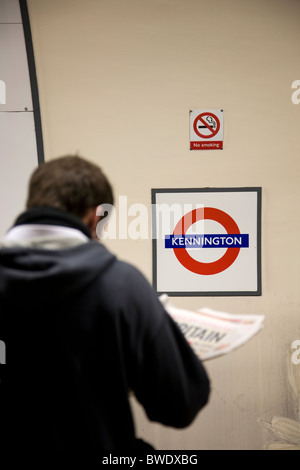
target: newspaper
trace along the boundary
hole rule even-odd
[[[194,312],[187,310],[178,308],[172,305],[167,294],[163,294],[159,298],[166,310],[179,326],[185,337],[196,353],[202,360],[210,359],[227,353],[239,347],[250,339],[259,331],[263,328],[264,315],[252,314],[232,314],[214,310],[209,308],[202,308]]]

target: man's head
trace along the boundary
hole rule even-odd
[[[113,205],[113,190],[108,180],[102,171],[100,167],[76,155],[66,155],[42,164],[33,173],[30,179],[29,184],[28,196],[26,204],[27,208],[46,206],[66,211],[80,218],[90,227],[91,222],[91,216],[95,217],[96,208],[102,204],[108,204]],[[96,223],[95,219],[92,223]]]

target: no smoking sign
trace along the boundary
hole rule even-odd
[[[223,149],[223,110],[214,109],[208,110],[190,110],[190,150],[204,150]]]

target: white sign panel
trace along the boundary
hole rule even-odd
[[[0,239],[6,233],[19,213],[24,210],[29,176],[37,166],[39,160],[43,162],[43,150],[37,89],[30,29],[26,0],[0,0],[0,16],[1,20],[0,29],[0,196],[2,211],[0,225]]]
[[[261,295],[260,251],[261,235],[261,188],[216,188],[194,189],[152,189],[153,225],[153,285],[159,294],[165,293],[171,296],[212,295]]]
[[[190,150],[206,150],[223,149],[223,110],[217,109],[190,110]]]
[[[37,156],[35,130],[34,118],[32,112],[24,113],[6,113],[0,113],[0,166],[1,170],[0,179],[0,194],[2,211],[0,225],[0,236],[2,237],[12,225],[19,213],[25,210],[26,197],[29,178],[33,170],[37,165]]]
[[[1,82],[5,84],[5,99],[0,101],[1,108],[0,109],[1,113],[5,111],[14,112],[27,112],[33,110],[29,73],[23,28],[22,23],[16,24],[4,24],[0,23],[0,75]]]

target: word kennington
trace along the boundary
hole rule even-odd
[[[211,234],[201,235],[169,235],[165,236],[165,248],[184,247],[196,248],[199,247],[203,248],[222,247],[226,248],[235,247],[249,247],[249,234],[233,234],[227,235]]]

